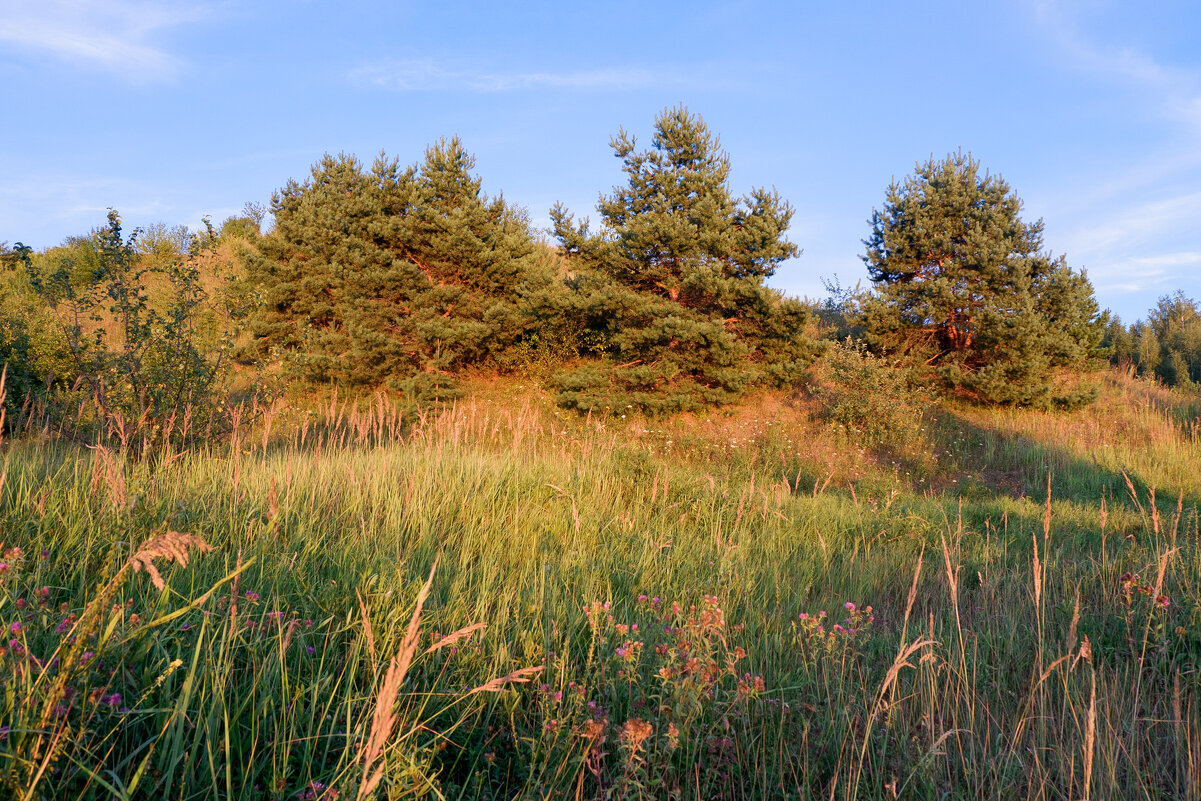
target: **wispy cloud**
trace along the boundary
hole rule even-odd
[[[1195,295],[1201,287],[1196,280],[1201,263],[1200,239],[1194,234],[1196,218],[1201,217],[1201,193],[1189,193],[1155,201],[1125,203],[1107,211],[1092,209],[1095,216],[1080,224],[1063,228],[1055,236],[1056,246],[1065,248],[1073,265],[1086,267],[1104,305],[1108,302],[1129,306],[1130,300],[1122,295],[1143,295],[1139,302],[1146,302],[1150,297],[1179,289]]]
[[[1197,272],[1201,262],[1201,239],[1195,222],[1201,215],[1201,193],[1196,190],[1201,177],[1201,71],[1195,63],[1174,63],[1122,40],[1120,34],[1103,38],[1087,34],[1084,22],[1098,9],[1083,0],[1029,0],[1037,30],[1065,71],[1086,76],[1107,89],[1097,114],[1147,121],[1148,135],[1139,147],[1116,153],[1110,169],[1090,184],[1051,189],[1042,204],[1048,213],[1048,243],[1066,252],[1073,264],[1086,266],[1102,302],[1129,307],[1178,288],[1196,296],[1201,290]]]
[[[132,80],[151,81],[170,80],[177,72],[181,63],[163,41],[165,31],[208,16],[208,9],[203,3],[149,2],[141,0],[0,0],[0,49],[12,50],[102,69]]]
[[[1168,64],[1126,43],[1100,42],[1090,38],[1082,31],[1079,21],[1086,12],[1069,0],[1033,0],[1030,4],[1042,33],[1054,43],[1054,50],[1069,68],[1079,72],[1122,82],[1139,90],[1147,101],[1166,117],[1186,124],[1196,133],[1201,133],[1201,69]]]
[[[349,73],[350,80],[359,85],[401,92],[428,91],[459,91],[489,93],[539,89],[563,89],[615,91],[652,87],[669,87],[685,83],[683,74],[673,70],[628,68],[607,68],[569,72],[496,72],[479,69],[449,67],[429,59],[387,59],[361,65]]]

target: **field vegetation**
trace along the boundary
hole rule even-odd
[[[288,181],[271,202],[197,231],[162,224],[128,232],[114,210],[103,227],[51,249],[0,248],[0,797],[19,799],[728,799],[1201,799],[1201,330],[1195,302],[1177,293],[1129,328],[1098,308],[1086,275],[1050,253],[1010,187],[963,153],[928,162],[888,190],[865,243],[872,288],[833,291],[821,302],[786,297],[765,282],[798,248],[784,237],[793,211],[773,190],[731,193],[728,156],[701,119],[680,108],[663,111],[646,150],[623,130],[612,141],[627,182],[601,198],[598,230],[555,205],[554,244],[539,240],[525,211],[486,193],[460,140],[440,140],[413,166],[326,155],[303,182]]]
[[[1200,441],[1187,396],[1111,371],[1096,406],[1068,413],[989,411],[943,403],[918,409],[920,443],[873,442],[827,414],[820,391],[760,394],[738,409],[667,418],[578,416],[532,384],[477,379],[468,399],[413,420],[383,396],[356,404],[333,396],[306,408],[276,407],[223,445],[142,460],[29,435],[5,445],[0,511],[5,538],[0,604],[6,622],[3,775],[12,797],[354,798],[372,795],[462,798],[677,798],[1196,797],[1201,757],[1198,657],[1201,653],[1201,546],[1198,531]]]

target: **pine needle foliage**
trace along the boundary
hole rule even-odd
[[[559,376],[560,398],[565,405],[582,409],[638,407],[658,413],[732,402],[755,383],[781,384],[797,379],[813,348],[802,333],[805,308],[763,284],[783,261],[800,253],[784,236],[794,211],[774,190],[758,189],[739,199],[729,189],[730,159],[701,118],[681,107],[664,110],[656,120],[650,149],[638,150],[635,138],[622,129],[610,142],[628,180],[599,202],[601,231],[591,234],[587,219],[578,224],[561,204],[551,210],[554,232],[573,266],[573,295],[564,314],[603,339],[605,358]]]
[[[1090,394],[1063,390],[1056,381],[1059,370],[1086,371],[1093,368],[1104,327],[1086,274],[1073,271],[1062,256],[1055,258],[1043,250],[1043,222],[1025,223],[1019,215],[1023,203],[1001,177],[988,174],[970,154],[959,153],[917,165],[914,174],[889,186],[883,209],[873,211],[864,260],[876,290],[866,298],[862,308],[867,341],[876,352],[904,355],[915,365],[928,369],[944,384],[987,402],[1042,407],[1087,401]]]
[[[421,165],[405,168],[381,154],[367,171],[352,155],[323,156],[304,183],[290,181],[272,197],[273,228],[247,255],[248,276],[260,293],[262,306],[252,323],[252,341],[245,354],[257,359],[280,356],[291,374],[314,380],[356,385],[381,383],[419,393],[442,391],[452,373],[466,366],[489,363],[501,350],[519,340],[525,329],[518,302],[533,286],[550,280],[533,257],[535,247],[524,211],[483,193],[480,179],[471,173],[475,162],[456,137],[430,146]]]

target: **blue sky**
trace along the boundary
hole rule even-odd
[[[324,152],[351,152],[368,161],[381,150],[414,163],[430,141],[457,133],[474,154],[487,191],[521,204],[540,227],[555,200],[592,217],[598,195],[623,179],[607,141],[622,125],[647,142],[656,112],[681,102],[704,117],[731,156],[735,191],[773,184],[797,209],[790,236],[805,252],[781,268],[771,283],[797,295],[821,296],[823,276],[852,284],[866,276],[860,258],[869,217],[891,179],[912,171],[915,162],[963,148],[1006,179],[1024,200],[1026,219],[1044,218],[1046,247],[1090,273],[1100,302],[1130,322],[1175,288],[1201,300],[1201,5],[1192,0],[982,0],[978,2],[616,2],[612,3],[190,2],[0,0],[0,98],[6,113],[0,140],[0,239],[45,247],[100,224],[111,205],[133,226],[159,221],[196,225],[205,213],[218,222],[252,200],[264,203],[289,178],[301,179]]]

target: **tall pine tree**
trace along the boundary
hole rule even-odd
[[[795,378],[813,350],[802,331],[806,313],[800,304],[763,285],[781,262],[800,251],[783,237],[794,212],[774,191],[758,189],[742,199],[733,196],[728,185],[729,159],[701,118],[680,107],[659,114],[649,150],[637,150],[635,139],[623,130],[610,142],[628,180],[600,201],[601,232],[591,234],[586,220],[579,226],[560,204],[551,209],[554,231],[576,272],[575,293],[566,313],[605,344],[605,359],[560,376],[561,399],[568,405],[584,409],[637,406],[654,411],[671,411],[732,401],[756,381],[784,382]]]
[[[1053,258],[1042,250],[1042,222],[1026,223],[1020,217],[1021,201],[1001,178],[983,173],[972,156],[961,153],[920,164],[913,175],[889,187],[883,209],[874,211],[864,260],[876,290],[862,305],[867,341],[877,351],[904,356],[917,366],[930,369],[947,384],[987,402],[1039,406],[1084,401],[1088,395],[1062,389],[1057,379],[1061,367],[1081,372],[1093,368],[1103,328],[1087,276],[1070,270],[1063,257]]]
[[[407,389],[435,388],[464,366],[486,363],[522,335],[526,320],[517,309],[523,293],[552,279],[533,257],[534,245],[524,213],[482,192],[480,179],[472,174],[474,161],[457,138],[430,146],[421,165],[404,169],[381,154],[368,173],[353,156],[326,156],[313,167],[310,178],[302,184],[291,181],[272,198],[273,230],[255,242],[247,260],[250,281],[260,289],[263,302],[251,325],[253,341],[249,352],[261,358],[275,351],[310,379],[357,384],[385,383]]]

